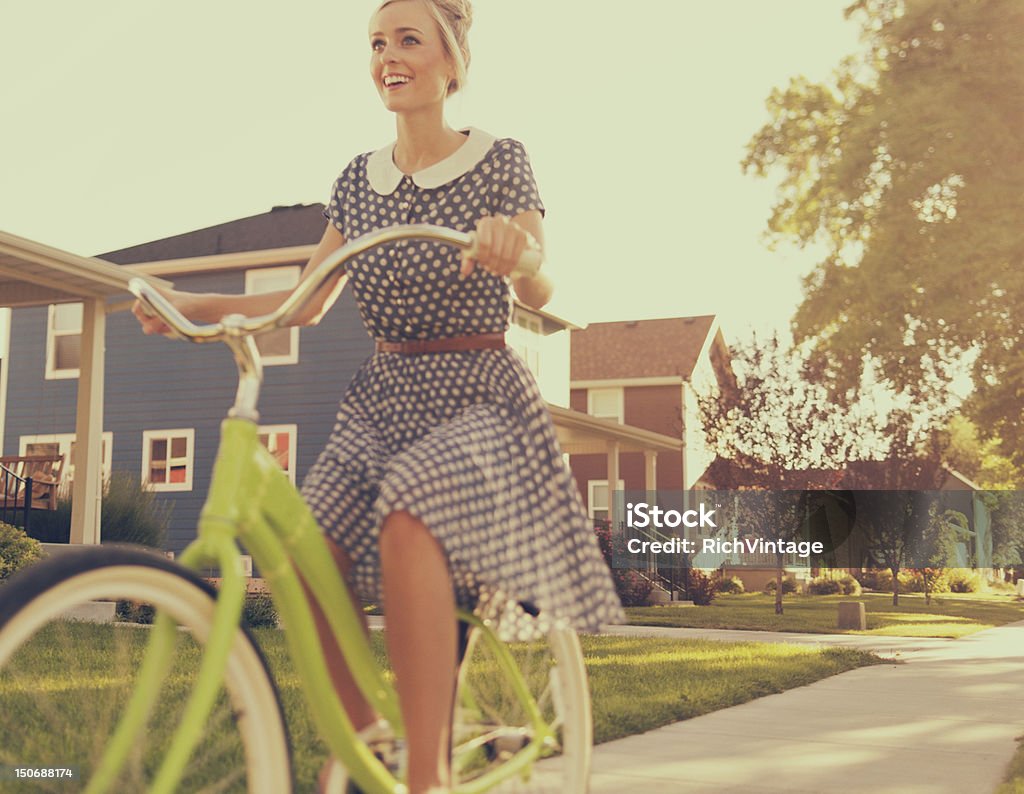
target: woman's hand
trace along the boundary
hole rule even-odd
[[[463,252],[460,276],[464,279],[471,274],[476,265],[491,273],[501,276],[508,276],[515,267],[527,246],[537,246],[536,240],[527,230],[505,215],[495,215],[482,218],[478,221],[475,232],[476,240],[475,256],[470,256],[467,250]]]
[[[149,335],[171,335],[171,329],[158,316],[149,314],[146,305],[137,299],[132,308],[132,312],[140,324],[144,334]],[[190,306],[192,299],[197,296],[171,289],[163,289],[158,291],[180,311],[188,317],[192,307]]]

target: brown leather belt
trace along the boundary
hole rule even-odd
[[[376,340],[376,353],[398,353],[408,355],[413,355],[443,352],[455,352],[488,349],[504,349],[506,345],[503,333],[493,333],[440,339],[395,341]]]

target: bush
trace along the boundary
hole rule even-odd
[[[809,582],[807,588],[807,592],[812,595],[834,595],[842,592],[842,586],[839,581],[825,577],[817,577]]]
[[[789,594],[797,593],[799,588],[795,579],[791,577],[784,577],[783,582],[782,591],[784,595]],[[764,589],[764,593],[775,593],[777,585],[777,580],[773,578],[766,585]]]
[[[820,595],[840,594],[846,596],[861,596],[862,590],[860,582],[849,573],[844,571],[833,571],[832,573],[819,576],[808,583],[807,590],[809,594]]]
[[[623,606],[628,607],[650,605],[650,596],[653,589],[653,583],[634,570],[626,569],[612,569],[612,575],[615,587]]]
[[[118,601],[115,610],[115,616],[118,621],[148,625],[153,623],[155,615],[155,609],[152,605],[148,604],[131,601]]]
[[[242,619],[250,628],[265,627],[276,627],[278,623],[278,614],[269,594],[262,593],[250,594],[246,596],[243,606]],[[155,610],[152,605],[130,601],[118,601],[116,608],[116,618],[121,621],[148,625],[152,624],[155,616]]]
[[[726,577],[720,577],[716,579],[717,589],[717,593],[722,594],[743,594],[745,591],[745,587],[741,579],[736,576],[728,576]]]
[[[101,512],[101,543],[130,543],[163,550],[171,509],[171,504],[158,501],[156,494],[141,483],[138,478],[128,472],[114,472],[104,485]],[[33,535],[47,542],[64,543],[69,542],[71,519],[71,497],[67,495],[58,498],[56,511],[33,511],[30,528]]]
[[[609,568],[617,594],[623,606],[648,606],[650,602],[650,597],[654,584],[634,570],[613,567],[614,556],[612,531],[609,522],[598,522],[594,528],[602,554]]]
[[[718,583],[715,578],[708,576],[699,570],[694,569],[689,572],[689,584],[687,591],[690,600],[696,605],[704,606],[710,605],[718,591]]]
[[[267,627],[275,628],[278,624],[278,614],[270,595],[265,593],[247,594],[243,608],[243,620],[250,628]]]
[[[969,593],[978,592],[984,589],[986,584],[985,579],[981,572],[968,569],[958,568],[947,570],[947,576],[950,591],[954,593]]]
[[[39,560],[42,556],[42,549],[39,542],[27,536],[21,529],[0,521],[0,583],[16,571]]]

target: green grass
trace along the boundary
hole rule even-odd
[[[861,666],[881,662],[875,656],[851,650],[806,648],[783,644],[702,642],[586,635],[583,644],[593,695],[596,742],[604,742],[796,687]],[[73,623],[72,628],[55,627],[55,632],[21,653],[19,668],[26,678],[18,680],[6,668],[0,682],[3,717],[0,721],[0,764],[85,765],[109,732],[128,692],[122,685],[135,673],[149,630]],[[317,736],[281,631],[273,628],[254,631],[278,682],[292,740],[294,768],[299,791],[311,791],[327,750]],[[241,748],[230,741],[231,732],[217,727],[205,735],[188,771],[193,781],[182,790],[199,790],[207,772],[213,777],[239,768]],[[186,686],[199,661],[198,649],[192,643],[182,643],[183,653],[159,702],[160,721],[146,736],[153,745],[170,735],[188,690]],[[93,650],[113,629],[120,640],[116,657]],[[378,631],[371,634],[375,656],[384,660],[383,639]],[[134,774],[140,779],[151,760],[140,756]],[[226,702],[220,710],[221,725],[228,726],[230,717]],[[77,791],[77,786],[63,783],[59,791]],[[138,790],[130,781],[122,790]]]
[[[873,655],[845,649],[810,649],[786,644],[685,641],[584,635],[582,641],[592,692],[595,740],[599,744],[810,683],[858,667],[882,662]],[[327,751],[312,725],[280,631],[261,630],[257,636],[279,681],[293,742],[296,779],[301,785],[314,779]],[[376,656],[384,658],[383,642],[379,632],[371,634]]]
[[[891,594],[865,592],[860,597],[789,595],[784,597],[784,615],[774,614],[774,596],[762,594],[721,595],[707,607],[655,607],[631,608],[626,610],[629,623],[636,625],[817,633],[845,633],[890,636],[939,637],[955,638],[1000,625],[1024,619],[1024,603],[1015,597],[1001,594],[944,594],[932,597],[932,605],[926,605],[922,594],[901,594],[899,607],[893,607]],[[836,628],[838,602],[852,600],[865,602],[867,632],[841,631]]]
[[[1003,783],[999,786],[994,794],[1024,794],[1024,735],[1018,738],[1019,745],[1016,753],[1011,761],[1006,773]]]

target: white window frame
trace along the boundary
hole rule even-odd
[[[295,274],[295,285],[300,281],[302,268],[298,265],[287,265],[276,267],[250,269],[245,272],[245,295],[258,294],[270,291],[270,289],[259,289],[259,283],[261,279],[279,277],[288,274]],[[288,329],[290,335],[289,353],[284,355],[262,355],[262,363],[266,366],[289,365],[298,363],[299,357],[299,329],[296,325]]]
[[[296,457],[297,425],[293,424],[286,424],[282,425],[261,425],[257,427],[257,436],[264,434],[286,433],[289,438],[289,443],[288,466],[286,473],[293,485],[296,481],[295,476]]]
[[[597,418],[604,418],[613,419],[619,423],[624,425],[624,391],[623,387],[608,387],[606,388],[592,388],[587,390],[587,413]],[[615,414],[602,413],[600,414],[596,413],[594,407],[595,395],[601,394],[614,396],[617,406],[617,410]]]
[[[56,340],[58,336],[82,335],[82,327],[80,326],[77,332],[67,331],[56,331],[54,327],[54,321],[57,308],[57,304],[48,305],[46,344],[45,379],[49,380],[62,379],[74,379],[80,377],[80,368],[57,369],[56,364]],[[78,302],[83,308],[84,314],[84,303]],[[70,303],[60,305],[74,305]]]
[[[19,455],[26,456],[29,444],[45,444],[54,443],[58,444],[58,452],[65,457],[62,467],[61,485],[63,486],[73,480],[71,476],[74,463],[71,458],[71,445],[76,439],[76,434],[70,433],[48,434],[26,435],[19,437]],[[109,480],[112,470],[112,458],[113,436],[112,431],[103,431],[102,436],[102,447],[101,476],[104,481]]]
[[[193,490],[195,443],[195,430],[191,428],[185,429],[149,430],[143,431],[141,481],[149,488],[155,492],[184,492]],[[153,483],[150,479],[152,441],[161,439],[167,441],[168,463],[171,463],[170,453],[172,439],[185,437],[187,441],[187,453],[184,459],[185,471],[185,481],[180,483]]]
[[[595,520],[594,512],[595,508],[594,501],[594,494],[597,487],[603,487],[607,489],[608,485],[608,479],[602,480],[588,480],[587,484],[588,492],[587,506],[589,519]],[[599,509],[606,510],[609,519],[611,515],[611,496],[614,491],[608,490],[608,505]],[[625,491],[625,486],[624,482],[621,478],[617,480],[618,486],[615,490]]]

